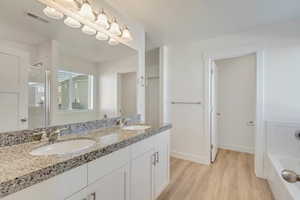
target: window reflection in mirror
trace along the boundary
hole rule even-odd
[[[60,70],[57,72],[58,88],[58,109],[62,111],[71,110],[93,110],[93,91],[94,77],[91,75],[84,74],[65,71]]]

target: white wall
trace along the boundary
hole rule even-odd
[[[229,49],[236,49],[244,47],[259,49],[265,51],[265,71],[264,80],[265,84],[264,93],[265,101],[264,105],[265,115],[265,120],[274,119],[282,121],[300,121],[300,95],[297,91],[298,80],[300,60],[300,47],[299,34],[300,32],[299,21],[290,21],[292,22],[276,25],[260,27],[243,33],[225,36],[203,41],[196,41],[192,43],[176,44],[171,44],[167,46],[167,64],[164,75],[166,92],[165,103],[165,121],[173,123],[172,136],[172,149],[173,155],[181,156],[193,160],[200,162],[205,161],[208,163],[209,157],[207,139],[204,133],[204,122],[203,118],[205,105],[198,106],[188,105],[184,106],[176,105],[171,105],[170,102],[175,100],[194,101],[204,101],[204,66],[203,53],[209,53]]]
[[[119,115],[118,100],[118,73],[137,72],[139,67],[139,58],[137,54],[132,56],[116,60],[99,63],[98,67],[99,79],[99,112],[102,117],[105,113],[109,117],[114,117]]]
[[[300,123],[277,122],[274,121],[267,121],[266,124],[267,144],[266,149],[269,154],[284,155],[291,157],[299,158],[300,156],[300,147],[299,142],[300,141],[295,138],[295,133],[299,131],[300,129]]]
[[[300,45],[295,44],[294,46],[275,49],[270,49],[266,52],[265,56],[266,56],[265,62],[266,66],[265,75],[265,102],[266,108],[265,112],[265,116],[266,120],[275,121],[300,122],[300,94],[299,90],[300,64]]]

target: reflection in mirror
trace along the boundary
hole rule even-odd
[[[57,87],[58,93],[58,110],[93,110],[93,91],[94,77],[91,75],[77,73],[58,70],[57,74],[58,88]]]
[[[108,61],[100,63],[99,72],[99,87],[100,95],[99,93],[100,101],[100,111],[101,115],[107,114],[110,117],[121,116],[119,115],[129,116],[133,115],[137,113],[137,67],[138,63],[137,54],[132,56],[126,57],[121,59]]]
[[[136,101],[137,95],[136,87],[137,83],[137,77],[136,72],[128,72],[124,73],[118,73],[118,103],[120,114],[121,115],[127,116],[131,116],[137,113]]]
[[[137,114],[137,89],[138,55],[136,51],[122,44],[112,46],[106,41],[97,40],[95,36],[86,35],[79,29],[75,29],[65,25],[64,19],[58,20],[47,17],[43,12],[45,6],[36,0],[0,0],[0,111],[0,132],[38,128],[47,126],[58,125],[101,119],[105,116],[112,117],[123,115],[129,116]]]
[[[44,75],[42,63],[38,63],[31,66],[30,67],[28,73],[28,122],[28,126],[32,128],[38,128],[42,127],[45,123],[46,119],[45,104],[45,77]]]

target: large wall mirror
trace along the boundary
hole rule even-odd
[[[122,115],[129,116],[137,114],[138,78],[139,57],[137,51],[122,44],[117,45],[96,39],[94,35],[89,35],[82,32],[81,28],[72,28],[64,24],[64,20],[55,20],[48,17],[43,13],[45,5],[35,0],[0,0],[0,7],[0,132],[5,132],[26,129],[33,129],[47,126],[67,124],[102,119],[106,116],[113,117]]]

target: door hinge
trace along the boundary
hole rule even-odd
[[[212,150],[214,146],[213,145],[212,143],[210,147],[211,149]]]

